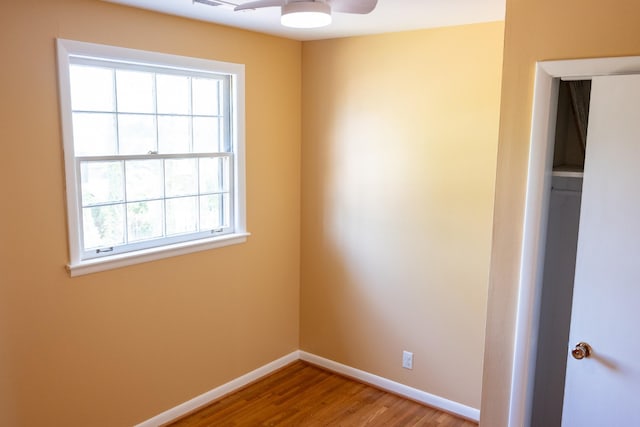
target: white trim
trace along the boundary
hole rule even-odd
[[[251,233],[235,233],[212,238],[189,241],[175,244],[141,250],[133,252],[120,254],[102,258],[95,258],[87,260],[82,260],[72,264],[68,264],[66,268],[72,277],[94,273],[146,262],[153,261],[175,256],[183,255],[246,242],[247,238]]]
[[[583,59],[565,60],[543,61],[537,63],[544,70],[545,74],[555,78],[560,78],[564,80],[590,80],[593,76],[610,75],[633,74],[640,73],[640,56],[632,56],[628,57],[595,58]]]
[[[537,62],[531,128],[530,153],[527,184],[520,271],[513,362],[509,408],[509,427],[520,427],[529,425],[535,370],[535,361],[539,315],[539,295],[541,291],[545,243],[546,219],[549,197],[549,188],[547,184],[551,174],[555,124],[555,110],[557,106],[557,79],[588,79],[598,75],[634,74],[640,72],[640,57],[620,57],[616,58],[604,58]]]
[[[234,196],[233,217],[235,221],[235,231],[239,233],[246,232],[246,171],[245,148],[245,78],[244,65],[239,65],[242,69],[234,74],[231,81],[230,95],[234,101],[231,103],[232,109],[231,113],[233,122],[231,139],[235,145],[234,150],[234,160],[233,171],[234,175],[233,186]]]
[[[150,64],[157,68],[157,63],[166,66],[172,66],[178,69],[191,69],[195,71],[210,71],[217,74],[222,73],[236,75],[242,75],[244,72],[244,65],[235,63],[223,62],[210,59],[199,58],[120,47],[58,38],[57,43],[58,49],[63,51],[63,54],[83,57],[113,60],[118,62],[127,61],[133,64]]]
[[[295,351],[263,366],[209,391],[151,418],[136,425],[135,427],[155,427],[160,426],[175,420],[212,402],[268,375],[281,368],[299,359],[299,351]]]
[[[367,372],[306,352],[300,351],[300,359],[307,362],[314,364],[331,371],[338,373],[384,390],[421,403],[478,423],[480,416],[480,410],[437,396]]]
[[[519,393],[530,395],[537,347],[539,305],[546,236],[545,233],[547,216],[543,214],[548,210],[550,188],[549,183],[553,158],[553,145],[545,142],[553,139],[553,135],[548,133],[555,131],[557,105],[551,101],[557,99],[558,83],[545,77],[545,73],[538,63],[536,70],[536,77],[534,89],[534,101],[548,105],[548,109],[535,111],[532,118],[531,141],[528,170],[539,172],[535,174],[529,174],[527,184],[526,201],[520,271],[520,282],[516,320],[516,334],[514,346],[514,357],[511,388],[512,404],[509,409],[510,425],[525,426],[524,420],[529,418],[530,400],[512,400]]]
[[[157,427],[169,423],[240,389],[247,385],[256,381],[297,360],[302,360],[328,370],[354,379],[381,389],[472,421],[478,422],[480,417],[480,411],[476,409],[396,382],[313,354],[301,350],[297,350],[240,377],[202,394],[186,402],[165,411],[160,414],[138,424],[133,427]]]
[[[73,133],[71,111],[71,99],[70,72],[69,68],[71,51],[73,44],[66,40],[58,39],[57,44],[58,77],[59,83],[58,88],[60,104],[60,116],[65,165],[65,174],[67,213],[67,229],[69,236],[69,250],[71,262],[80,259],[79,255],[81,246],[79,232],[80,225],[78,217],[78,212],[80,208],[77,197],[72,197],[77,193],[76,184],[79,180],[75,165],[75,156],[73,144]]]

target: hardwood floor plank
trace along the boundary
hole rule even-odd
[[[264,427],[268,426],[299,427],[362,427],[476,427],[477,424],[434,409],[328,371],[302,361],[297,361],[261,380],[246,387],[170,424],[171,427]]]

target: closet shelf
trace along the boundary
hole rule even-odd
[[[583,169],[579,167],[574,167],[560,166],[558,167],[554,167],[552,174],[554,176],[563,177],[578,178],[582,178],[584,174]]]

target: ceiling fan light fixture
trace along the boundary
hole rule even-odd
[[[281,19],[281,25],[293,28],[317,28],[329,25],[332,21],[330,5],[323,2],[316,1],[312,2],[293,2],[282,6]]]

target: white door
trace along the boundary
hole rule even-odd
[[[640,75],[593,77],[577,257],[562,423],[563,427],[597,427],[640,426]],[[587,342],[593,350],[590,356],[580,360],[574,359],[570,350],[579,342]]]

